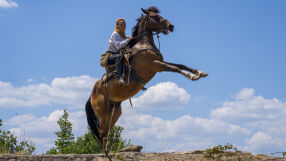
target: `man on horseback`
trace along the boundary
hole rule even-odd
[[[131,41],[133,37],[132,36],[128,38],[125,33],[126,23],[124,18],[118,18],[116,21],[114,32],[111,35],[106,53],[101,56],[101,65],[105,67],[106,67],[106,69],[107,73],[112,71],[115,68],[111,68],[116,65],[116,70],[119,77],[119,80],[120,84],[124,84],[125,82],[122,76],[123,74],[123,61],[121,60],[122,56],[123,55],[119,54],[119,51],[124,48],[128,45],[129,41]]]

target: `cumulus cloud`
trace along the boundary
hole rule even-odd
[[[59,127],[57,123],[57,120],[62,116],[63,112],[63,110],[55,110],[47,116],[39,117],[36,116],[31,114],[16,116],[9,119],[6,123],[6,125],[14,127],[9,130],[12,132],[17,136],[26,138],[25,137],[29,136],[29,140],[36,145],[37,149],[37,152],[44,152],[46,151],[54,145],[54,142],[56,139],[55,131],[59,131]],[[69,115],[70,115],[69,120],[72,123],[75,136],[79,136],[83,134],[88,131],[87,130],[88,128],[84,111],[78,111],[74,112],[70,112]]]
[[[7,82],[0,82],[0,107],[37,107],[45,105],[58,104],[63,104],[71,106],[79,106],[83,104],[88,98],[94,83],[95,83],[96,79],[86,75],[78,76],[62,78],[56,78],[49,84],[35,84],[19,87],[14,87],[11,83]]]
[[[247,151],[254,151],[264,153],[275,152],[279,152],[284,149],[285,149],[286,138],[281,138],[273,137],[261,131],[257,131],[250,139],[246,139],[246,141],[248,145],[243,148]]]
[[[118,123],[125,128],[124,134],[124,138],[131,139],[132,143],[143,145],[146,151],[172,151],[185,150],[200,149],[208,147],[210,145],[214,145],[226,137],[230,135],[234,138],[236,138],[250,134],[250,131],[237,125],[228,124],[221,121],[200,118],[187,115],[182,116],[174,120],[166,120],[146,114],[142,114],[133,109],[125,107],[122,115]],[[31,114],[23,115],[14,117],[8,120],[6,124],[14,128],[9,129],[18,136],[29,136],[30,140],[39,148],[36,152],[44,152],[53,145],[56,138],[54,132],[59,130],[57,123],[58,118],[63,114],[63,110],[55,110],[47,116],[38,117]],[[76,111],[74,112],[70,112],[70,117],[69,119],[72,123],[75,136],[80,136],[87,132],[87,125],[85,113],[84,111]]]
[[[57,120],[62,116],[63,112],[63,110],[55,110],[47,116],[39,117],[35,116],[31,114],[16,116],[11,118],[7,121],[7,125],[14,126],[18,127],[16,128],[12,128],[12,131],[19,135],[20,135],[24,134],[19,132],[23,131],[22,132],[26,131],[33,132],[53,132],[59,129],[57,124]],[[73,125],[73,129],[76,131],[81,131],[85,129],[87,127],[85,115],[84,111],[75,111],[77,112],[72,112],[71,111],[69,120],[71,121]],[[22,130],[17,130],[17,129],[21,129]]]
[[[267,99],[262,96],[256,96],[254,89],[250,88],[244,88],[235,96],[233,101],[228,101],[224,102],[222,107],[215,109],[211,111],[210,116],[212,119],[219,120],[242,126],[253,131],[253,134],[249,137],[245,139],[246,145],[244,146],[246,150],[253,152],[262,152],[267,153],[275,152],[275,150],[281,151],[282,150],[286,150],[286,136],[284,135],[286,132],[286,117],[285,119],[286,111],[286,103],[279,100],[275,98]]]
[[[187,115],[182,116],[174,120],[166,120],[146,114],[141,114],[130,108],[125,107],[121,119],[120,117],[119,124],[121,125],[126,129],[124,134],[126,138],[129,138],[136,143],[144,146],[145,150],[150,151],[172,151],[185,150],[200,149],[208,147],[209,145],[213,145],[223,140],[232,136],[232,139],[236,139],[242,136],[246,136],[250,134],[250,130],[244,128],[237,125],[227,123],[217,120],[194,117]]]
[[[254,121],[269,120],[269,121],[274,120],[278,118],[282,118],[286,113],[286,103],[282,102],[275,98],[271,99],[266,99],[261,96],[255,96],[254,93],[254,89],[248,88],[244,88],[246,89],[242,89],[234,98],[236,99],[233,101],[228,101],[224,102],[222,107],[211,111],[211,117],[217,119],[222,120],[226,120],[232,122],[238,123],[242,121],[244,123],[253,123]]]
[[[138,97],[133,99],[132,100],[136,108],[149,109],[167,109],[171,108],[173,109],[177,108],[181,108],[188,103],[190,99],[190,95],[182,88],[178,87],[175,83],[171,82],[163,82],[155,85],[149,88],[148,90]]]
[[[178,117],[173,120],[157,117],[152,114],[147,112],[151,109],[181,109],[186,106],[191,99],[190,94],[174,83],[170,82],[163,82],[150,87],[147,91],[137,97],[133,98],[133,103],[136,108],[131,108],[128,101],[122,102],[123,114],[117,123],[125,128],[124,137],[131,140],[134,144],[143,145],[145,151],[170,151],[202,149],[215,145],[229,142],[239,146],[244,150],[256,153],[264,153],[268,154],[277,151],[286,151],[286,138],[284,134],[286,133],[286,103],[275,98],[267,99],[262,96],[255,95],[255,90],[251,88],[244,88],[235,95],[232,100],[223,102],[222,106],[210,111],[209,118],[194,117],[187,113]],[[80,76],[78,77],[56,78],[49,84],[44,84],[30,85],[17,88],[8,82],[0,82],[0,106],[18,106],[19,102],[27,106],[33,106],[48,105],[53,103],[64,104],[81,104],[82,100],[86,100],[96,79],[88,76]],[[31,114],[22,115],[14,117],[8,120],[8,125],[12,127],[11,131],[20,136],[24,132],[34,140],[39,149],[44,149],[52,145],[55,138],[54,132],[58,130],[56,121],[62,115],[62,110],[56,110],[46,116],[39,117]],[[76,136],[84,134],[87,130],[87,125],[84,111],[81,110],[70,113],[70,119],[73,124],[73,129]]]
[[[11,0],[0,0],[0,8],[7,8],[18,7],[18,4],[15,2]]]
[[[45,84],[33,85],[17,88],[13,87],[10,83],[4,82],[0,82],[0,87],[2,91],[0,96],[5,96],[9,95],[16,99],[24,97],[21,93],[31,94],[34,93],[39,97],[45,95],[49,97],[49,100],[46,104],[50,102],[59,103],[65,99],[69,100],[73,98],[65,97],[65,93],[71,94],[72,93],[79,95],[81,91],[86,92],[86,90],[91,88],[91,84],[93,85],[93,78],[86,76],[81,76],[79,77],[57,78],[52,81],[50,85]],[[7,125],[14,127],[9,130],[20,136],[24,134],[30,136],[32,141],[36,141],[36,145],[44,149],[44,147],[51,147],[55,138],[51,140],[51,136],[55,137],[54,132],[59,130],[57,123],[58,118],[62,115],[63,111],[61,110],[56,110],[47,116],[38,117],[31,114],[16,116],[8,120]],[[172,107],[177,108],[187,103],[191,96],[183,89],[179,87],[174,83],[170,82],[163,82],[150,87],[147,91],[140,96],[133,98],[135,109],[155,107],[158,109],[164,109],[170,107],[168,103],[172,104]],[[142,128],[144,127],[148,129],[157,128],[150,125],[159,126],[160,122],[164,123],[167,121],[151,116],[153,115],[142,115],[137,114],[133,115],[123,115],[127,129],[135,129],[129,133],[137,133],[137,136],[140,136],[142,132],[138,131],[137,126]],[[84,134],[87,130],[86,116],[84,111],[78,111],[70,113],[70,120],[73,125],[73,131],[78,136]],[[36,97],[34,97],[25,103],[28,105],[33,105],[35,104],[33,100]],[[160,135],[155,137],[160,138],[170,138],[170,136],[164,137],[162,132]],[[127,127],[127,122],[136,122],[137,123]],[[122,104],[127,108],[131,109],[126,101]],[[173,127],[165,127],[163,133]],[[172,137],[178,133],[174,132],[171,136]],[[146,106],[143,102],[149,102]],[[145,123],[149,120],[151,121],[147,124]],[[20,91],[20,94],[14,91]],[[55,96],[59,97],[61,98],[50,97]],[[167,104],[163,103],[167,101]],[[140,122],[137,121],[139,118]]]

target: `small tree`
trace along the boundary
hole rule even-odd
[[[35,146],[27,142],[29,141],[26,140],[18,142],[20,141],[18,141],[16,136],[15,136],[9,131],[5,131],[1,129],[2,125],[2,121],[0,118],[0,153],[10,153],[15,154],[13,153],[28,154],[32,154],[35,150]]]
[[[60,131],[54,133],[57,135],[58,138],[55,142],[56,147],[51,149],[46,153],[51,154],[66,154],[71,153],[73,152],[74,136],[72,132],[72,124],[68,119],[69,115],[66,109],[64,112],[57,122],[60,128]]]
[[[45,153],[50,154],[66,154],[70,153],[79,154],[87,154],[102,153],[104,152],[102,148],[102,146],[99,140],[92,134],[90,130],[85,134],[84,135],[79,137],[74,142],[74,136],[72,132],[72,124],[68,120],[69,115],[67,111],[65,110],[64,109],[64,113],[61,117],[57,122],[60,127],[60,131],[56,132],[56,134],[58,138],[55,142],[56,147],[52,148]],[[109,146],[110,151],[114,153],[119,151],[120,150],[124,147],[130,145],[130,139],[128,142],[122,138],[121,134],[124,129],[123,127],[119,126],[114,126],[110,131],[108,139],[109,141],[108,148]]]

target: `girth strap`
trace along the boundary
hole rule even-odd
[[[140,84],[144,87],[147,82],[147,81],[142,78],[142,77],[138,75],[132,66],[132,63],[131,66],[131,70],[129,71],[125,71],[126,73],[130,72],[129,75],[131,79]],[[162,57],[162,55],[159,50],[151,48],[143,48],[145,49],[133,50],[132,49],[132,54],[131,58],[134,54],[141,52],[150,50],[151,51],[155,52],[158,56]]]
[[[159,50],[151,48],[145,48],[143,49],[135,50],[135,53],[132,54],[135,54],[139,52],[146,51],[150,50],[154,52],[159,56],[162,56],[161,52]]]

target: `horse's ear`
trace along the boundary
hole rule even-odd
[[[146,10],[142,8],[141,7],[142,12],[148,15],[149,15],[149,12]]]

